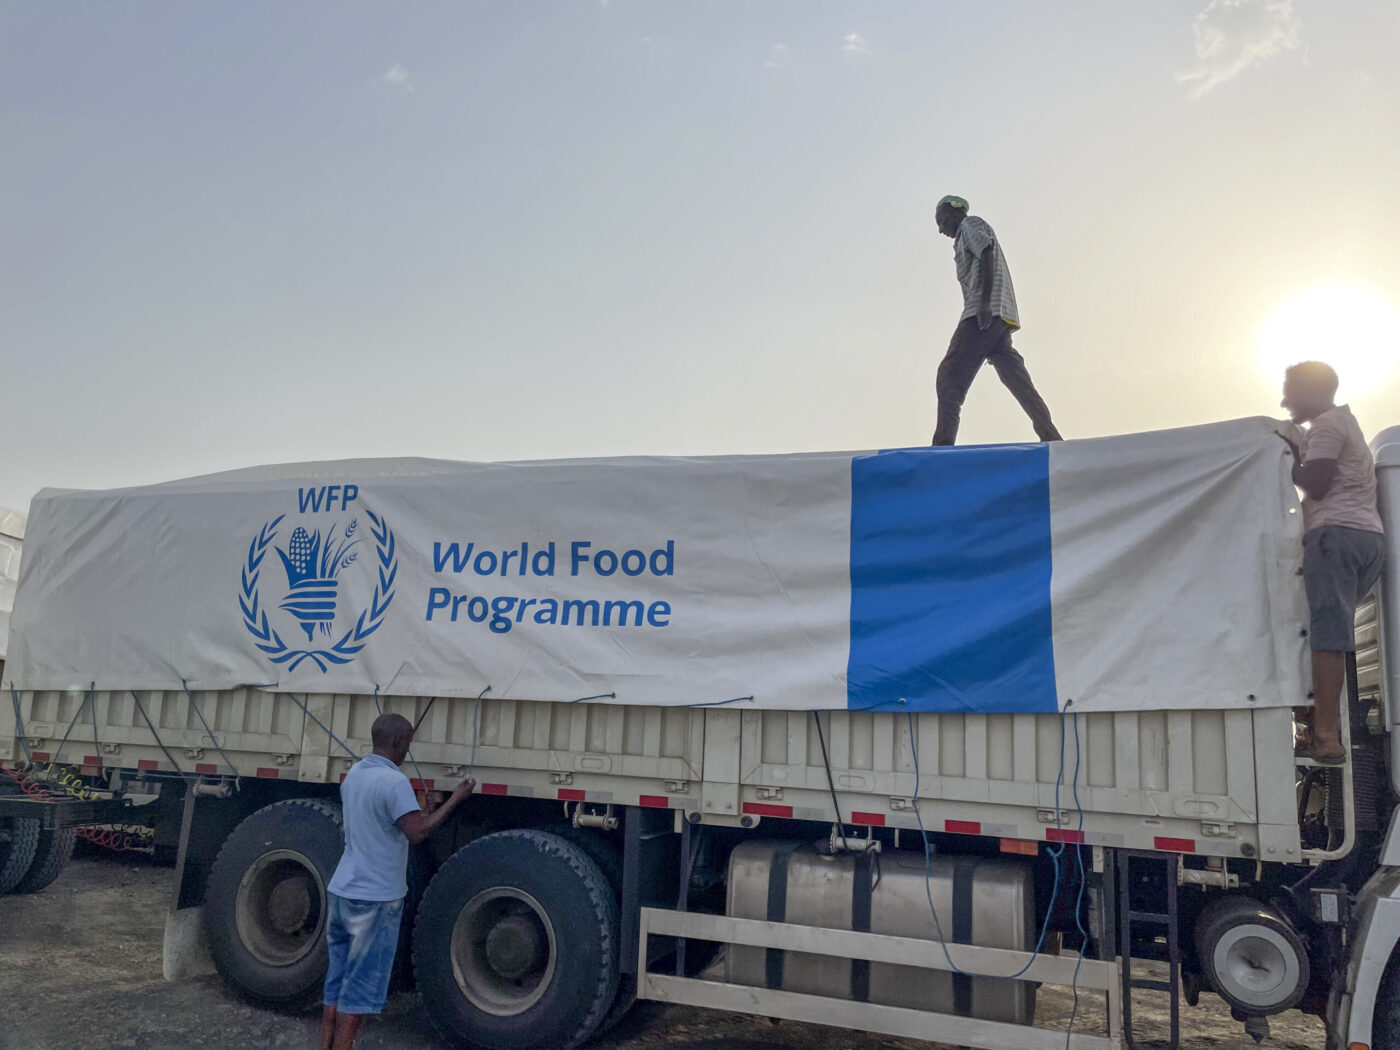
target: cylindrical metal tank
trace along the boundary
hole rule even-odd
[[[894,851],[881,853],[824,855],[813,845],[784,841],[748,841],[734,849],[729,864],[727,914],[736,917],[937,940],[940,925],[954,963],[961,967],[957,943],[1031,951],[1036,937],[1032,868],[1028,862],[1013,858],[934,856],[929,877],[922,852]],[[728,982],[1018,1023],[1030,1024],[1034,1015],[1035,986],[1028,982],[835,957],[729,945],[725,951]],[[930,889],[938,923],[929,909]]]

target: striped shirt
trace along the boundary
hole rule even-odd
[[[1001,247],[991,226],[979,217],[969,215],[961,222],[954,240],[954,254],[957,277],[964,294],[964,308],[960,319],[975,318],[981,307],[983,283],[990,276],[991,284],[990,310],[993,317],[1000,317],[1015,329],[1020,326],[1013,285]],[[982,273],[981,258],[983,251],[990,246],[992,250],[990,275]]]

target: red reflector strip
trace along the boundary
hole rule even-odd
[[[557,794],[559,799],[567,801],[574,801],[581,802],[585,800],[585,791],[578,789],[570,789],[560,788]]]
[[[860,812],[852,811],[851,818],[852,823],[857,825],[878,826],[884,826],[886,821],[885,815],[880,813]]]
[[[96,756],[84,756],[82,763],[83,766],[101,766],[102,764],[101,759]]]
[[[194,771],[198,774],[216,774],[218,769],[217,765],[208,763],[197,763]]]
[[[1186,853],[1195,853],[1195,840],[1167,837],[1155,837],[1154,842],[1154,849],[1161,851],[1168,851]]]
[[[423,779],[411,778],[411,787],[415,790],[433,790],[435,781],[434,779]]]
[[[32,759],[36,762],[48,762],[50,759],[50,754],[46,752],[34,751],[32,754]]]
[[[156,760],[148,759],[138,760],[137,766],[139,770],[155,770],[159,768],[158,762]]]
[[[976,821],[945,820],[945,831],[949,833],[975,835],[980,835],[982,831],[981,823]]]
[[[1046,830],[1045,837],[1047,841],[1077,844],[1082,844],[1084,840],[1084,831],[1067,829],[1051,828]]]
[[[789,806],[752,802],[743,802],[742,807],[742,812],[756,815],[789,818],[793,816],[793,807]]]
[[[644,807],[663,808],[670,808],[670,801],[667,796],[647,795],[639,795],[639,805]]]
[[[487,795],[508,795],[508,786],[504,784],[488,783],[482,783],[480,786],[480,793]]]
[[[260,767],[256,769],[256,777],[261,778],[265,778],[276,779],[280,778],[280,769],[273,767]]]
[[[1010,838],[1001,838],[1000,843],[1000,852],[1007,853],[1034,856],[1038,854],[1038,843],[1033,841]]]

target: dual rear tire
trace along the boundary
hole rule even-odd
[[[602,841],[575,842],[545,830],[504,831],[476,839],[453,855],[428,883],[416,912],[408,901],[398,963],[409,962],[407,930],[412,923],[412,973],[434,1025],[455,1044],[475,1050],[524,1050],[535,1047],[573,1050],[622,1013],[630,1002],[619,1002],[619,889],[609,877],[621,874],[614,852]],[[327,800],[297,799],[263,807],[244,820],[226,840],[210,872],[204,916],[211,954],[220,973],[240,994],[264,1004],[291,1009],[307,1008],[318,1001],[328,961],[325,933],[328,885],[344,847],[340,806]],[[409,872],[410,891],[422,886],[423,871],[414,863]]]
[[[424,896],[415,927],[414,968],[417,987],[431,1018],[445,1037],[471,1050],[521,1050],[541,1046],[569,1050],[580,1045],[599,1029],[616,997],[619,971],[619,918],[615,890],[597,863],[579,845],[551,832],[526,828],[484,836],[458,851],[435,875]]]

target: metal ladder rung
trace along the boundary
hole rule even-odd
[[[1150,990],[1168,992],[1172,992],[1174,989],[1170,981],[1142,978],[1130,978],[1129,983],[1129,987],[1136,989]]]
[[[1172,921],[1172,916],[1163,914],[1131,911],[1128,914],[1128,918],[1135,922],[1147,922],[1165,924],[1170,924]]]

